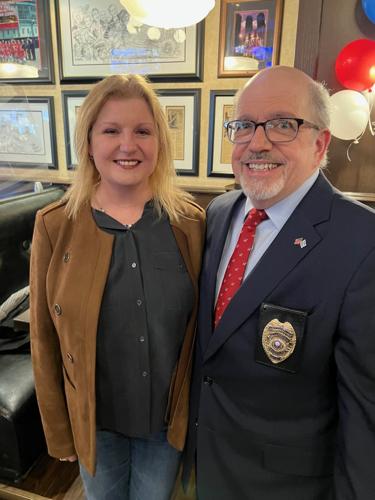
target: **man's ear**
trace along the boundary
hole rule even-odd
[[[317,165],[319,165],[320,164],[322,160],[324,155],[328,149],[329,145],[331,141],[331,134],[329,130],[328,129],[324,129],[324,130],[319,131],[316,140],[315,145],[316,143],[316,155]]]

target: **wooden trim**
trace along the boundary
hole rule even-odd
[[[22,490],[8,485],[0,484],[0,498],[3,500],[49,500],[48,497],[43,496],[33,493]]]
[[[353,198],[358,201],[365,202],[374,202],[375,204],[375,194],[373,193],[369,193],[349,192],[343,192],[343,194],[349,197]]]
[[[299,0],[299,7],[296,42],[294,66],[302,70],[316,80],[317,70],[319,49],[321,22],[323,6],[323,0]]]

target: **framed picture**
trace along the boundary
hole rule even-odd
[[[54,119],[53,97],[30,97],[26,98],[14,97],[0,97],[0,166],[30,168],[57,168],[56,159],[56,148],[54,132],[55,128]]]
[[[262,69],[278,63],[283,0],[221,0],[220,38],[219,51],[219,60],[218,77],[248,77]]]
[[[78,163],[75,148],[75,130],[77,117],[79,109],[88,91],[62,91],[63,101],[63,111],[64,121],[65,139],[66,157],[68,170],[76,167]]]
[[[212,90],[210,93],[210,108],[209,131],[208,166],[207,175],[213,177],[233,177],[231,160],[232,150],[232,143],[228,140],[224,126],[224,122],[232,119],[234,108],[234,97],[237,90]]]
[[[0,1],[0,83],[49,83],[53,81],[52,48],[50,18],[49,14],[50,10],[49,0],[40,0],[16,1]]]
[[[200,89],[178,89],[174,90],[156,90],[166,115],[172,139],[173,156],[175,169],[178,174],[189,175],[198,175],[199,153],[200,123]]]
[[[183,29],[176,30],[172,29],[167,30],[134,23],[125,8],[119,0],[56,0],[56,8],[58,24],[58,35],[60,54],[60,73],[63,81],[88,81],[97,80],[110,74],[123,73],[132,73],[147,74],[153,81],[178,80],[202,80],[203,23]]]

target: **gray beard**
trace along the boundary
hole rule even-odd
[[[250,199],[261,201],[267,200],[272,198],[278,195],[285,186],[285,181],[283,176],[271,185],[266,185],[261,181],[247,182],[244,181],[241,174],[239,181],[243,191]]]

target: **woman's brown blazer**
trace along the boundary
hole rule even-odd
[[[101,302],[112,255],[113,236],[99,229],[93,219],[90,206],[84,206],[74,221],[66,216],[64,203],[57,202],[39,211],[36,218],[32,247],[30,280],[31,294],[31,347],[37,396],[49,453],[55,457],[66,457],[76,453],[82,463],[92,475],[95,470],[96,442],[95,373],[97,325]],[[171,227],[195,289],[195,305],[186,332],[180,356],[171,385],[168,407],[168,442],[181,451],[185,442],[188,414],[188,401],[198,296],[198,280],[204,236],[204,211],[195,203],[187,203],[185,216],[180,217],[179,221],[171,221]]]

